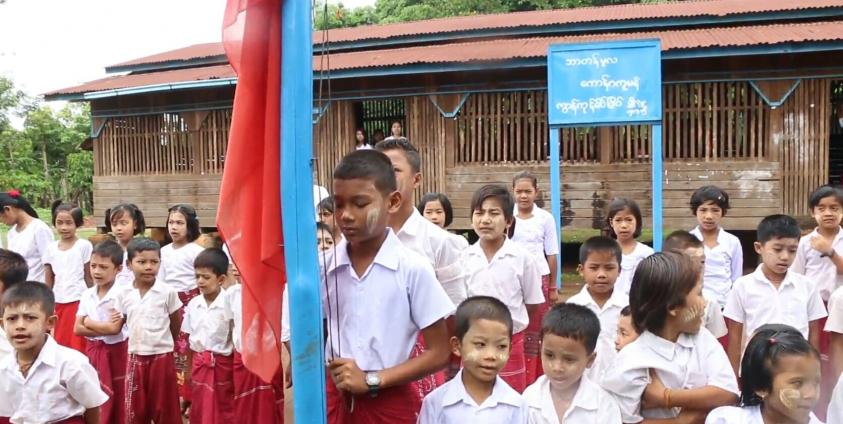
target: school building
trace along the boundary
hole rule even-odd
[[[539,174],[544,199],[549,199],[546,50],[550,44],[631,39],[660,39],[662,50],[665,226],[690,229],[696,223],[687,204],[692,190],[711,183],[728,190],[734,206],[722,223],[731,230],[753,230],[761,217],[773,213],[807,215],[807,194],[819,185],[843,180],[843,0],[710,0],[472,16],[314,32],[314,154],[318,183],[330,187],[331,169],[343,155],[353,150],[355,128],[388,133],[391,120],[402,121],[406,137],[422,152],[424,177],[419,192],[442,191],[455,205],[455,229],[469,228],[468,202],[473,191],[485,183],[508,183],[516,172],[527,169]],[[94,126],[87,144],[94,152],[94,199],[98,223],[107,207],[122,201],[134,202],[145,212],[149,226],[165,226],[167,208],[174,203],[194,204],[204,226],[213,227],[237,80],[218,42],[186,47],[106,67],[113,76],[45,94],[47,100],[90,101]],[[563,225],[582,228],[603,227],[604,206],[616,195],[636,199],[649,217],[651,128],[645,125],[561,129]]]

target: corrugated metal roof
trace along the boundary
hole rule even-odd
[[[127,61],[109,66],[108,68],[120,68],[145,64],[185,61],[206,58],[210,58],[222,56],[225,54],[221,43],[216,42],[214,43],[207,43],[194,45],[152,55]]]
[[[843,21],[698,29],[690,30],[642,32],[493,40],[450,44],[331,54],[330,68],[337,71],[355,69],[397,67],[409,65],[479,62],[503,62],[515,59],[545,57],[549,44],[630,39],[657,38],[661,40],[663,51],[699,49],[725,47],[743,47],[789,43],[799,43],[843,40]],[[44,95],[49,97],[147,86],[229,78],[236,76],[229,65],[217,65],[204,67],[110,77],[73,87],[57,90]],[[321,61],[318,55],[313,61],[314,71],[319,72]]]

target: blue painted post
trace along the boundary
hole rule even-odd
[[[551,195],[551,211],[557,226],[560,244],[559,249],[559,253],[557,256],[557,274],[555,284],[558,290],[562,288],[562,248],[561,205],[561,181],[560,158],[560,128],[551,128],[549,136],[550,150],[550,173]]]
[[[312,188],[313,182],[311,169],[312,149],[312,78],[311,3],[307,1],[284,0],[282,8],[281,121],[281,186],[283,229],[291,327],[291,357],[296,393],[294,401],[295,421],[301,423],[326,423],[324,351],[317,257],[314,245],[315,226]]]
[[[661,123],[654,123],[651,128],[653,132],[652,137],[652,150],[651,154],[652,174],[652,209],[653,231],[653,249],[658,252],[661,251],[663,236],[663,169],[662,136],[662,127]]]

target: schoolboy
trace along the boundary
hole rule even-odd
[[[567,300],[567,303],[585,306],[598,317],[600,325],[600,332],[596,346],[596,360],[589,367],[587,374],[592,381],[600,381],[603,373],[614,361],[616,351],[614,345],[621,310],[629,304],[628,296],[621,290],[613,290],[620,271],[622,255],[620,245],[614,240],[604,236],[598,236],[587,239],[581,246],[579,252],[580,264],[577,269],[579,273],[584,279],[585,285],[581,291]]]
[[[0,248],[0,299],[5,290],[10,288],[14,285],[26,280],[28,273],[28,266],[24,258],[19,254],[10,250]],[[0,325],[0,362],[15,351],[7,338],[2,325]]]
[[[840,227],[843,216],[843,191],[837,188],[825,185],[812,192],[809,197],[809,207],[817,226],[812,232],[799,239],[796,256],[791,267],[792,270],[807,277],[816,284],[823,301],[827,302],[832,292],[843,284],[843,232]]]
[[[4,293],[0,304],[5,330],[15,350],[15,355],[9,355],[0,362],[0,420],[17,423],[99,423],[100,406],[109,398],[101,389],[97,374],[84,355],[75,350],[58,345],[49,334],[56,322],[54,297],[52,292],[45,284],[30,281],[15,284]]]
[[[327,384],[328,423],[369,423],[373,422],[414,423],[421,401],[413,381],[442,369],[449,359],[448,336],[445,318],[453,312],[454,306],[440,284],[427,260],[404,246],[387,225],[390,214],[396,212],[401,203],[392,164],[385,154],[373,150],[358,150],[344,157],[334,171],[333,190],[336,208],[335,217],[344,237],[326,262],[328,266],[322,274],[323,303],[328,320],[326,350],[330,380]],[[427,350],[416,357],[409,356],[421,330]]]
[[[484,295],[496,297],[508,306],[514,322],[512,350],[508,363],[500,373],[501,377],[517,391],[522,393],[526,386],[526,376],[524,346],[524,330],[528,327],[530,314],[544,302],[539,268],[531,254],[507,238],[507,232],[514,220],[514,202],[508,188],[498,185],[485,185],[475,192],[471,201],[472,225],[479,238],[477,242],[464,251],[462,263],[468,276],[467,291],[469,296]]]
[[[599,354],[595,349],[602,334],[599,319],[589,307],[573,303],[555,304],[543,319],[541,332],[542,342],[542,363],[544,374],[523,393],[529,407],[529,420],[530,424],[581,423],[621,423],[621,415],[619,407],[612,396],[586,375],[585,370],[592,365]]]
[[[728,320],[729,336],[728,357],[737,374],[745,342],[763,324],[788,324],[799,330],[816,349],[819,345],[819,319],[826,316],[826,311],[819,294],[817,285],[802,275],[788,269],[794,261],[799,242],[800,230],[796,220],[786,215],[771,215],[766,217],[759,223],[757,231],[757,240],[754,244],[755,250],[760,256],[762,262],[754,272],[738,279],[729,295],[724,315]]]
[[[618,329],[615,340],[615,348],[616,352],[620,352],[623,348],[636,340],[640,335],[632,323],[632,317],[630,308],[627,304],[620,312],[620,316],[618,322]]]
[[[463,367],[454,378],[432,392],[424,399],[418,423],[423,424],[481,422],[485,424],[527,423],[527,406],[522,396],[499,377],[498,372],[503,368],[510,353],[513,322],[508,307],[495,297],[477,296],[466,299],[460,304],[455,315],[455,335],[450,340],[453,353],[463,359]]]
[[[191,389],[190,423],[210,423],[219,424],[229,422],[233,419],[233,404],[232,345],[229,322],[225,317],[225,305],[226,293],[222,286],[227,277],[228,267],[228,258],[221,249],[212,248],[203,250],[193,261],[197,283],[201,296],[194,297],[187,305],[181,328],[189,337],[190,352],[188,356],[188,375],[185,382]]]
[[[178,312],[182,305],[177,293],[165,283],[156,279],[160,264],[160,245],[150,238],[134,238],[127,246],[127,258],[135,277],[132,289],[128,290],[118,303],[117,309],[122,314],[129,333],[125,412],[127,424],[147,424],[153,421],[157,424],[181,424],[181,416],[177,389],[174,356],[174,340],[178,337],[181,321]]]
[[[74,331],[76,335],[86,337],[86,354],[91,364],[96,370],[103,388],[107,391],[111,398],[101,407],[100,424],[121,424],[125,422],[124,406],[125,398],[125,381],[127,362],[127,342],[128,332],[125,325],[121,325],[118,334],[111,334],[114,322],[122,323],[122,315],[116,310],[118,301],[131,287],[126,284],[116,284],[115,280],[122,269],[124,251],[116,241],[107,240],[100,243],[93,249],[90,262],[90,273],[95,285],[83,292],[78,308]]]

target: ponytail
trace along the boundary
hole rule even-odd
[[[37,213],[27,200],[23,197],[19,191],[13,189],[6,192],[0,192],[0,209],[8,206],[17,208],[22,210],[32,217],[35,218],[39,218]]]

